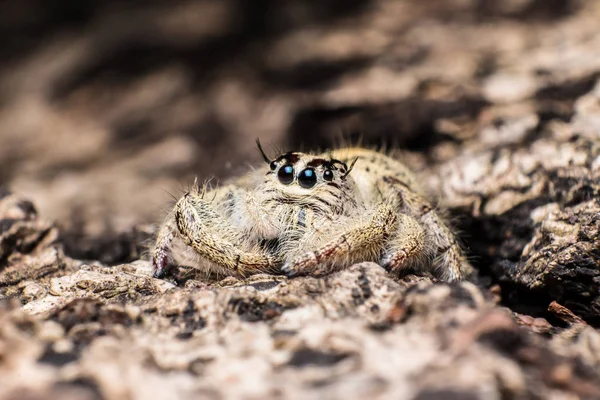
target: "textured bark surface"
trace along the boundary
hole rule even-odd
[[[544,135],[515,150],[501,147],[488,150],[467,151],[459,157],[440,165],[433,181],[445,199],[452,199],[451,207],[466,214],[463,230],[472,237],[469,242],[474,253],[483,258],[477,262],[501,283],[510,297],[504,300],[515,308],[532,307],[528,312],[541,313],[551,300],[558,301],[592,324],[600,326],[600,245],[598,236],[600,208],[598,197],[600,190],[600,147],[597,141],[574,136],[568,141],[561,140],[560,131],[552,125]]]
[[[600,396],[600,333],[559,305],[568,328],[554,327],[544,319],[518,314],[498,305],[498,295],[467,282],[450,284],[435,283],[428,277],[407,276],[397,282],[375,263],[364,263],[323,278],[288,278],[261,274],[243,281],[231,278],[211,283],[185,278],[177,285],[150,277],[150,263],[141,261],[111,267],[78,262],[63,255],[50,238],[48,227],[30,212],[12,226],[35,225],[40,229],[6,231],[5,242],[29,244],[27,256],[10,255],[0,285],[7,299],[0,304],[0,397],[5,398],[82,398],[86,399],[153,398],[340,398],[392,397],[397,398],[494,398],[501,394],[509,398],[549,398],[567,395],[589,399]]]
[[[0,40],[0,153],[0,399],[284,398],[541,399],[600,398],[600,34],[600,5],[596,0],[348,1],[174,1],[133,8],[122,2],[62,2],[60,6],[41,1],[8,0],[0,4]],[[383,145],[418,172],[453,220],[480,277],[478,282],[443,284],[428,276],[391,277],[376,264],[364,263],[322,278],[258,275],[245,280],[203,281],[183,267],[164,280],[153,279],[143,252],[170,202],[165,191],[178,196],[196,176],[225,178],[247,170],[246,163],[261,162],[253,143],[256,137],[281,149],[332,147],[342,137],[371,146]]]

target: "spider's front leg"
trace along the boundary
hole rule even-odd
[[[176,234],[176,226],[174,216],[174,211],[172,211],[167,216],[163,225],[159,230],[152,252],[152,256],[153,276],[156,278],[161,278],[173,263],[172,244]]]
[[[174,239],[180,239],[204,260],[209,262],[201,265],[208,270],[214,269],[229,275],[245,276],[252,273],[275,271],[281,262],[277,258],[256,244],[251,243],[244,231],[232,225],[230,221],[217,211],[213,205],[214,201],[206,200],[204,195],[196,190],[192,190],[182,197],[177,203],[171,215],[159,233],[153,256],[153,264],[155,271],[155,276],[160,276],[172,260],[173,243]],[[220,204],[225,200],[219,199]]]
[[[333,239],[325,242],[325,244],[312,251],[307,252],[292,258],[282,266],[281,270],[289,276],[301,274],[309,274],[315,272],[317,266],[325,267],[318,272],[325,272],[345,266],[355,261],[364,260],[377,260],[382,251],[388,237],[396,231],[398,223],[402,223],[403,216],[396,213],[395,208],[390,204],[385,204],[378,207],[370,219],[366,222],[351,224],[352,220],[348,221],[346,230],[340,234],[333,235],[326,231],[315,241],[320,242],[323,237],[333,237]],[[305,246],[315,242],[314,238],[309,236],[299,241],[300,251]]]

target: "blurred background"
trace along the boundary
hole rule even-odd
[[[170,194],[177,196],[197,177],[225,179],[261,161],[253,141],[259,137],[268,151],[326,148],[343,140],[402,150],[403,160],[422,173],[460,154],[466,141],[493,145],[503,118],[536,115],[543,121],[571,119],[574,99],[591,90],[600,75],[600,3],[596,0],[210,0],[129,1],[123,0],[3,0],[0,4],[0,185],[31,199],[44,217],[58,222],[70,255],[118,263],[129,252],[103,249],[136,234],[136,227],[161,221],[172,201]]]

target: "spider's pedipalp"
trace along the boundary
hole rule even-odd
[[[398,216],[393,208],[386,204],[382,204],[367,223],[351,226],[321,246],[289,261],[282,267],[282,271],[289,276],[310,273],[320,264],[324,264],[329,267],[325,271],[363,258],[370,259],[380,253],[386,239],[395,231],[398,220]]]

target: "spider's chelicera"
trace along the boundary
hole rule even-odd
[[[271,160],[258,144],[266,166],[228,184],[214,189],[195,187],[179,200],[159,231],[152,254],[155,276],[161,276],[169,266],[177,264],[194,267],[206,272],[244,277],[252,273],[322,274],[362,261],[375,261],[392,272],[400,273],[408,267],[429,270],[445,281],[462,279],[472,272],[452,232],[425,198],[413,174],[401,163],[381,153],[361,148],[344,148],[321,154],[289,152]]]

